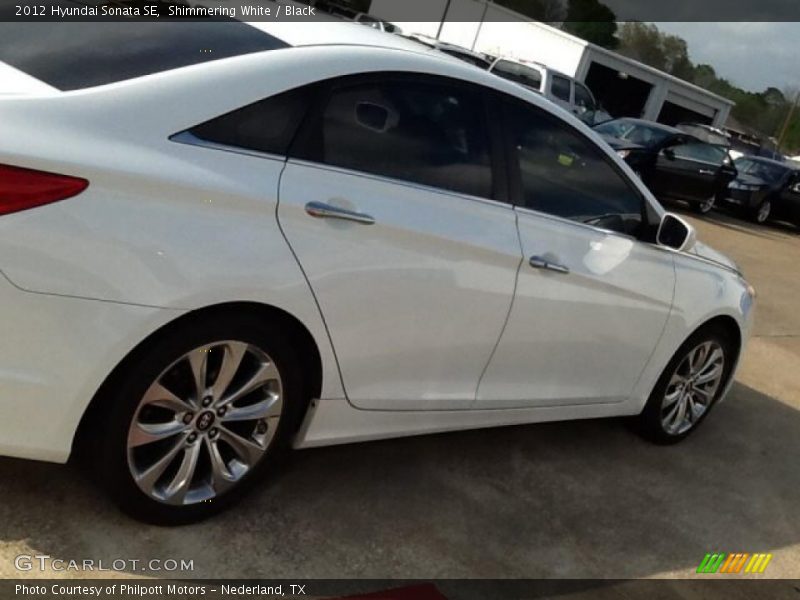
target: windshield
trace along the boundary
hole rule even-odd
[[[753,176],[768,182],[772,182],[776,181],[785,175],[788,169],[779,165],[745,158],[740,158],[734,163],[740,175],[743,174]]]
[[[623,119],[609,121],[597,126],[595,130],[599,133],[613,137],[646,147],[658,145],[669,137],[671,133],[662,129],[637,122]]]

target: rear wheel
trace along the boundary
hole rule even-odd
[[[132,362],[109,395],[100,431],[93,432],[100,440],[93,467],[119,506],[135,518],[158,524],[178,524],[199,521],[218,512],[242,496],[258,476],[273,466],[288,446],[300,408],[304,405],[298,360],[288,333],[279,321],[255,323],[233,317],[210,323],[185,323],[154,342],[140,360]]]
[[[697,332],[684,343],[664,370],[638,420],[639,429],[643,436],[657,443],[664,444],[675,443],[683,439],[696,429],[705,418],[725,388],[735,360],[735,346],[729,333],[721,327],[710,327]]]

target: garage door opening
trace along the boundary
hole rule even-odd
[[[623,72],[592,62],[588,71],[585,82],[605,110],[614,117],[641,117],[652,88],[651,84],[635,78]]]
[[[665,101],[657,119],[660,123],[673,126],[682,123],[698,123],[710,125],[714,121],[711,117],[678,105],[669,101]]]

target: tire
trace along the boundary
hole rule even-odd
[[[289,449],[291,438],[307,405],[298,357],[289,329],[279,320],[258,320],[237,316],[221,316],[210,319],[184,321],[166,331],[134,355],[104,395],[99,415],[84,434],[96,439],[89,462],[92,473],[122,510],[137,520],[159,525],[181,525],[200,521],[215,515],[240,499],[261,477],[279,465]],[[205,363],[205,382],[197,386],[194,376]],[[201,398],[196,390],[200,387],[208,389]],[[239,356],[239,368],[233,368]]]
[[[758,206],[751,210],[750,219],[759,224],[764,224],[769,220],[771,213],[771,201],[768,199],[764,199]]]
[[[643,411],[635,420],[636,429],[644,438],[661,445],[674,444],[684,439],[698,428],[708,415],[726,387],[736,360],[736,345],[731,334],[724,328],[712,325],[698,330],[680,347],[668,364],[657,382]],[[717,349],[722,353],[722,364],[714,384],[698,383],[711,371],[705,370]],[[699,369],[695,374],[687,370],[692,354],[704,347],[709,348],[704,356],[695,355]],[[684,415],[680,414],[680,403],[684,403]],[[692,384],[686,383],[691,373]],[[681,377],[682,381],[677,381],[676,377]]]
[[[707,214],[711,212],[715,206],[716,196],[712,195],[711,197],[701,202],[695,202],[691,203],[692,209],[699,214]]]

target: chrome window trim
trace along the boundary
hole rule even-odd
[[[542,218],[560,223],[569,225],[594,232],[630,240],[641,243],[646,243],[634,236],[584,223],[533,209],[521,206],[515,206],[514,210],[524,215],[526,214],[532,216]]]
[[[309,160],[289,157],[287,164],[309,167],[368,179],[382,183],[387,183],[425,192],[434,193],[481,203],[510,210],[514,208],[512,204],[507,202],[481,197],[437,187],[357,170],[345,168]]]
[[[222,151],[259,158],[263,158],[285,162],[287,157],[281,155],[254,150],[237,146],[208,141],[198,137],[188,130],[174,134],[167,139],[173,142],[214,150]]]

